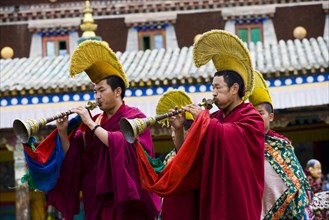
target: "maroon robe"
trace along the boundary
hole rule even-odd
[[[107,120],[106,116],[102,117],[101,126],[108,131],[108,140],[109,146],[105,145],[87,129],[86,134],[84,139],[81,131],[77,132],[73,141],[70,142],[70,147],[65,157],[61,170],[60,176],[55,187],[47,194],[49,202],[62,212],[65,218],[69,220],[79,212],[80,191],[82,190],[85,216],[85,219],[153,219],[158,214],[160,207],[160,198],[154,194],[143,189],[140,182],[137,162],[135,145],[126,142],[119,128],[119,121],[122,117],[127,118],[144,118],[145,116],[140,110],[128,106],[123,103],[119,110],[109,119]],[[154,153],[150,131],[148,128],[144,133],[139,136],[139,140],[149,155],[154,156]],[[94,120],[99,116],[97,115]]]
[[[163,201],[161,214],[162,220],[198,220],[199,218],[199,190],[190,190],[188,191],[175,194],[164,197]]]
[[[221,110],[212,114],[208,129],[208,133],[206,139],[206,145],[204,149],[200,191],[200,219],[217,220],[217,219],[238,220],[244,219],[255,220],[260,219],[262,206],[262,197],[264,185],[264,146],[265,142],[264,129],[264,123],[261,117],[251,104],[247,103],[242,103],[234,109],[224,118]]]
[[[191,190],[200,189],[199,212],[199,219],[215,220],[220,219],[234,220],[247,219],[253,220],[260,219],[262,206],[262,197],[264,185],[264,150],[265,140],[263,119],[251,104],[242,103],[234,109],[224,119],[221,111],[216,112],[209,117],[208,111],[202,111],[192,125],[191,129],[178,153],[163,171],[159,174],[155,173],[154,169],[150,164],[141,146],[137,142],[138,163],[143,186],[144,187],[162,196],[176,196]]]

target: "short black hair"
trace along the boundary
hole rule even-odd
[[[267,102],[264,102],[259,104],[259,105],[263,106],[265,109],[269,114],[274,112],[273,108],[271,104]]]
[[[238,94],[241,99],[245,94],[245,92],[244,83],[242,78],[237,72],[230,70],[223,70],[215,73],[214,76],[215,77],[223,76],[224,80],[227,84],[229,88],[235,83],[237,83],[239,85],[239,89]]]
[[[120,87],[122,91],[121,96],[122,99],[124,99],[125,95],[126,87],[124,82],[123,79],[117,76],[111,76],[107,78],[106,79],[107,83],[111,88],[113,91],[117,88]]]
[[[184,128],[186,131],[189,130],[193,122],[193,120],[186,120],[186,123],[184,124]]]

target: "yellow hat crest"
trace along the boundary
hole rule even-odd
[[[271,97],[269,92],[267,84],[264,79],[262,74],[258,71],[255,70],[254,72],[255,78],[255,87],[252,94],[250,95],[249,100],[254,106],[256,106],[262,103],[268,103],[272,105],[273,107]]]
[[[127,88],[129,87],[129,83],[126,77],[121,64],[118,58],[109,46],[105,42],[93,40],[87,40],[82,43],[75,49],[71,58],[70,71],[70,76],[73,77],[84,71],[85,71],[93,83],[97,83],[102,80],[110,76],[117,76],[121,78],[124,82]]]
[[[187,93],[181,90],[179,90],[173,89],[175,90],[171,90],[164,93],[158,102],[156,109],[156,114],[158,115],[167,113],[170,109],[175,109],[175,107],[181,108],[182,107],[192,103],[191,99]],[[162,126],[170,127],[169,123],[168,118],[158,121]],[[194,119],[191,113],[187,112],[185,112],[185,116],[187,120],[194,120]]]
[[[206,64],[211,60],[212,60],[215,67],[217,71],[229,70],[237,72],[242,78],[244,83],[245,89],[245,95],[243,98],[245,101],[253,91],[254,83],[254,77],[253,68],[250,56],[248,50],[240,39],[236,36],[228,32],[221,30],[211,30],[213,31],[206,32],[195,42],[193,50],[193,57],[196,68]]]

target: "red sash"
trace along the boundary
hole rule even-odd
[[[209,110],[204,110],[199,115],[192,125],[188,134],[183,144],[178,153],[175,157],[161,173],[157,174],[149,162],[140,143],[135,141],[138,159],[138,164],[141,182],[144,189],[146,189],[156,193],[160,196],[164,196],[189,190],[199,188],[201,179],[201,161],[202,156],[201,152],[204,144],[204,139],[210,119]]]

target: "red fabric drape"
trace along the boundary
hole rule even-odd
[[[23,144],[24,150],[32,159],[43,164],[45,164],[48,160],[49,157],[53,151],[54,147],[55,149],[56,141],[56,137],[58,133],[57,127],[53,132],[46,137],[46,139],[41,142],[34,151],[31,148],[28,144]],[[75,131],[73,131],[68,135],[68,136],[70,140],[74,132]]]
[[[199,188],[201,177],[201,155],[202,147],[204,143],[204,139],[210,119],[209,112],[208,110],[203,110],[195,121],[192,126],[187,137],[175,158],[168,165],[160,174],[156,173],[148,160],[141,145],[138,141],[135,142],[137,150],[139,171],[143,188],[156,193],[161,196],[166,196],[172,194]],[[189,179],[184,177],[189,176]]]

